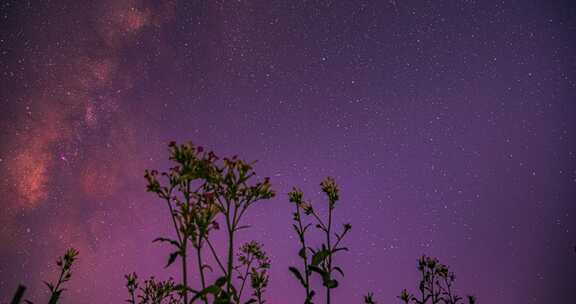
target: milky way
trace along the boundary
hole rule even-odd
[[[28,298],[42,302],[47,296],[42,280],[53,280],[57,273],[52,261],[70,245],[80,249],[80,259],[64,303],[119,303],[125,299],[123,275],[132,271],[162,277],[177,275],[176,269],[163,270],[168,249],[150,241],[171,233],[165,207],[145,190],[144,169],[167,168],[167,142],[191,140],[224,156],[237,154],[248,160],[258,160],[256,169],[260,177],[270,176],[278,197],[255,208],[247,220],[255,226],[241,238],[262,240],[272,259],[272,279],[267,297],[272,304],[298,303],[302,295],[286,267],[297,263],[298,244],[291,230],[291,209],[286,194],[292,186],[301,187],[320,209],[326,207],[317,185],[326,176],[335,176],[342,189],[342,202],[336,215],[338,223],[351,222],[354,228],[346,245],[352,250],[338,258],[346,273],[334,295],[338,303],[358,303],[365,292],[372,291],[381,303],[393,302],[403,287],[417,288],[416,260],[422,253],[436,256],[455,270],[459,291],[476,294],[482,303],[559,303],[570,295],[576,270],[576,204],[576,123],[576,8],[567,1],[227,1],[70,0],[61,1],[4,1],[1,8],[0,53],[0,198],[0,299],[7,301],[20,282],[29,286]]]

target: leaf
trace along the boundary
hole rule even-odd
[[[175,262],[176,258],[180,255],[181,255],[181,251],[175,251],[170,254],[168,261],[165,267],[166,268],[168,267]]]
[[[174,288],[173,287],[174,291],[183,292],[186,290],[190,291],[195,294],[199,292],[199,291],[193,289],[182,284],[177,284]]]
[[[214,285],[221,287],[226,283],[226,278],[227,277],[223,276],[219,278],[215,281]]]
[[[221,290],[214,302],[213,304],[234,304],[231,300],[232,296],[233,295],[229,294],[226,290]],[[233,294],[237,294],[234,288],[233,289],[233,285],[229,286],[232,288],[233,292]]]
[[[328,274],[327,273],[327,272],[319,267],[318,266],[310,265],[309,268],[312,271],[310,272],[315,272],[319,274],[323,277]]]
[[[326,259],[329,255],[329,251],[325,249],[323,249],[313,254],[311,264],[315,266],[319,265],[320,263]]]
[[[55,291],[54,290],[54,288],[53,284],[49,283],[50,282],[43,281],[44,284],[48,287],[51,292]]]
[[[191,303],[192,303],[196,300],[205,296],[208,294],[210,294],[217,295],[221,290],[220,286],[216,286],[215,284],[213,285],[211,285],[205,288],[201,291],[196,293],[194,297],[192,298]]]
[[[223,298],[227,298],[227,294],[226,293],[222,291],[222,287],[226,282],[226,277],[224,276],[219,278],[211,285],[198,292],[194,290],[195,294],[195,295],[191,302],[192,303],[196,300],[200,298],[202,298],[209,294],[213,294],[216,298],[217,299],[213,302],[216,303],[227,303],[222,301]]]
[[[331,279],[329,272],[317,266],[312,265],[308,268],[310,268],[310,270],[317,273],[322,277],[323,285],[329,288],[336,288],[338,285],[338,281]]]
[[[257,303],[257,300],[253,298],[251,299],[244,303],[244,304],[248,304]]]
[[[334,270],[338,272],[344,277],[344,274],[341,268],[336,266],[336,267],[333,268]]]
[[[173,245],[177,247],[177,248],[181,248],[180,247],[179,243],[175,240],[174,240],[167,238],[162,237],[158,237],[152,241],[153,243],[156,242],[168,242]]]
[[[252,227],[249,225],[242,225],[244,226],[240,226],[235,229],[235,231],[238,231],[242,229],[246,229]]]
[[[294,267],[289,267],[289,269],[300,282],[303,287],[306,287],[305,281],[298,269]]]
[[[328,279],[330,280],[325,280],[323,283],[323,285],[330,289],[333,289],[338,287],[338,281],[334,279]]]

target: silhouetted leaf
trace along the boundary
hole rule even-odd
[[[44,284],[48,287],[51,292],[55,291],[54,290],[54,288],[53,284],[49,283],[50,282],[43,281]]]
[[[153,242],[167,242],[177,247],[177,248],[181,248],[180,247],[179,243],[175,240],[173,240],[168,238],[160,237],[159,237],[155,239],[154,238]]]
[[[303,277],[297,268],[293,267],[289,267],[289,269],[300,282],[303,287],[306,287],[305,281]]]
[[[323,249],[315,253],[312,257],[312,259],[311,264],[315,266],[319,265],[320,263],[326,259],[329,255],[330,254],[328,250]]]
[[[252,227],[249,225],[242,225],[244,226],[240,226],[236,228],[236,231],[243,229],[246,229]]]
[[[338,281],[334,279],[328,279],[323,282],[323,285],[327,287],[328,288],[333,289],[338,287]]]
[[[310,265],[309,268],[312,272],[315,272],[319,274],[323,277],[327,275],[327,272],[320,268],[320,267],[312,265]]]
[[[214,285],[221,287],[226,283],[226,278],[227,277],[223,276],[219,278],[215,281]]]
[[[334,269],[334,270],[338,272],[343,276],[344,276],[344,274],[341,268],[337,266],[332,268]]]
[[[166,268],[168,267],[175,262],[176,258],[180,255],[181,255],[181,251],[177,251],[170,254],[169,257],[168,261],[165,267]]]

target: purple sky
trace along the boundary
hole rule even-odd
[[[379,303],[393,303],[402,288],[416,289],[416,260],[421,253],[436,256],[455,270],[459,291],[476,294],[481,303],[560,303],[572,293],[576,268],[576,204],[576,125],[576,8],[567,1],[263,1],[196,1],[100,0],[30,1],[11,0],[1,2],[0,59],[0,299],[7,302],[19,282],[30,286],[29,298],[40,302],[47,297],[42,281],[56,278],[54,259],[72,245],[82,253],[63,303],[121,303],[126,297],[123,274],[136,270],[141,277],[177,275],[175,266],[164,272],[168,248],[150,242],[155,237],[172,233],[164,204],[145,191],[144,168],[167,168],[167,142],[190,140],[226,156],[237,154],[247,160],[256,160],[259,177],[270,176],[278,197],[254,208],[247,221],[255,226],[241,238],[261,240],[272,257],[272,277],[267,296],[270,304],[300,303],[303,293],[286,268],[297,263],[297,241],[291,229],[291,207],[285,194],[293,186],[301,187],[320,209],[327,206],[319,192],[319,183],[326,175],[334,176],[342,188],[342,199],[336,213],[337,223],[352,222],[353,230],[345,244],[352,250],[337,258],[346,274],[335,294],[336,303],[360,303],[362,293],[373,291]]]

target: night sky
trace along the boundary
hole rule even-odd
[[[55,258],[70,246],[80,249],[80,257],[63,303],[121,303],[126,297],[123,274],[136,270],[141,276],[178,277],[177,266],[163,271],[169,248],[150,241],[172,232],[164,203],[145,191],[144,169],[167,169],[167,142],[190,140],[223,156],[238,155],[245,160],[259,160],[255,167],[259,177],[269,176],[278,196],[255,207],[246,222],[255,226],[242,234],[242,240],[261,240],[272,258],[271,281],[267,296],[270,304],[302,303],[303,292],[286,267],[297,264],[298,241],[291,228],[292,210],[286,195],[293,185],[300,187],[319,209],[328,207],[318,185],[325,176],[334,176],[342,188],[336,223],[352,222],[353,228],[346,245],[352,250],[336,258],[346,273],[335,293],[336,303],[360,303],[362,294],[373,290],[379,303],[395,303],[402,288],[417,289],[416,259],[423,253],[438,257],[456,272],[458,291],[477,295],[481,303],[564,303],[572,293],[576,274],[576,123],[576,9],[569,1],[416,0],[378,1],[193,1],[105,0],[2,1],[0,20],[0,299],[7,302],[20,282],[29,286],[28,299],[42,302],[48,295],[42,280],[56,280]]]

